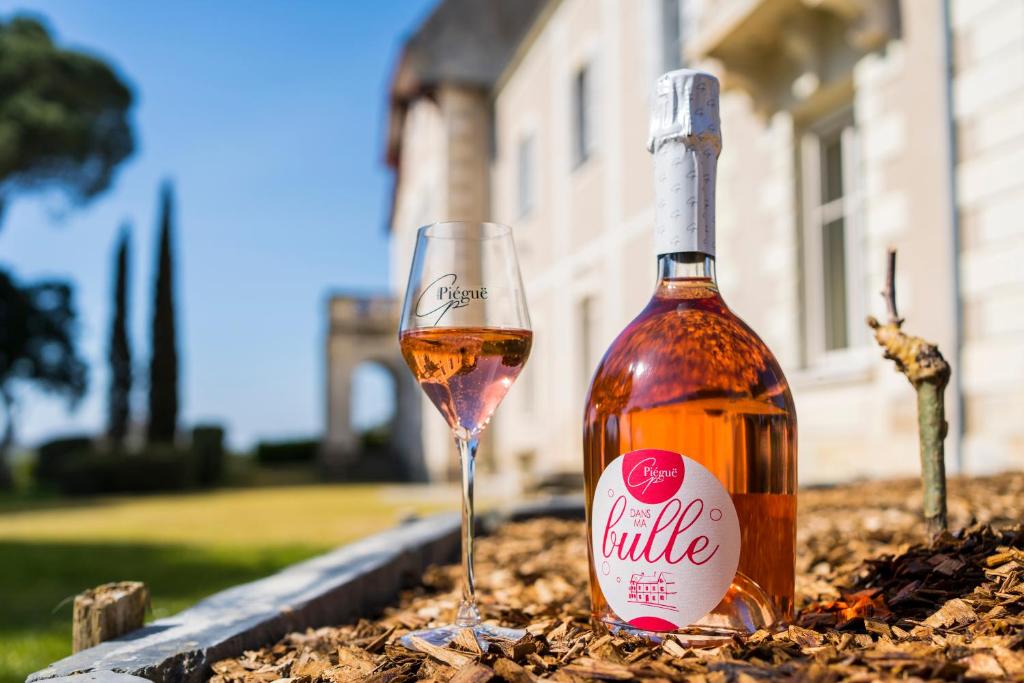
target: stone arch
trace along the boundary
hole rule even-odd
[[[391,441],[389,450],[395,459],[394,479],[413,481],[427,481],[427,473],[423,459],[421,433],[421,399],[418,386],[402,359],[398,343],[398,320],[400,311],[396,300],[385,296],[363,296],[339,294],[330,297],[326,356],[327,372],[326,429],[320,462],[328,476],[343,477],[374,469],[365,467],[377,463],[361,463],[359,437],[351,423],[352,381],[356,368],[368,362],[377,363],[391,374],[395,386],[394,411],[390,424]]]
[[[350,407],[349,421],[353,429],[361,433],[382,428],[390,433],[394,426],[397,410],[397,379],[395,370],[376,359],[367,359],[353,367],[351,392],[353,397]]]

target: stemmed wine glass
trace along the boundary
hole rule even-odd
[[[475,596],[473,562],[474,536],[474,466],[479,437],[525,363],[531,349],[532,333],[511,228],[500,224],[472,222],[442,222],[419,228],[400,324],[400,344],[403,357],[427,396],[442,414],[453,432],[462,467],[462,598],[453,624],[413,632],[402,638],[402,644],[416,650],[417,638],[434,645],[447,645],[461,629],[471,628],[484,648],[488,639],[519,639],[525,632],[483,624]]]

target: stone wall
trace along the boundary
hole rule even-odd
[[[1024,465],[1024,249],[1024,28],[1024,3],[1020,0],[951,0],[954,70],[952,85],[957,144],[956,173],[960,246],[960,285],[963,321],[962,385],[965,405],[965,465],[973,472],[989,472]]]

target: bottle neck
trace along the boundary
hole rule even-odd
[[[696,252],[676,252],[658,255],[658,275],[659,285],[672,280],[698,280],[704,283],[717,286],[714,257],[707,254]]]
[[[691,252],[696,252],[713,257],[715,253],[715,188],[718,148],[710,144],[690,144],[678,138],[664,141],[654,149],[655,187],[655,244],[658,255]]]

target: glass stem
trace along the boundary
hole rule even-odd
[[[475,458],[479,439],[475,436],[464,437],[456,436],[456,442],[461,463],[462,475],[462,562],[463,574],[462,597],[455,625],[471,627],[479,624],[481,620],[475,596],[474,563],[474,480]]]

